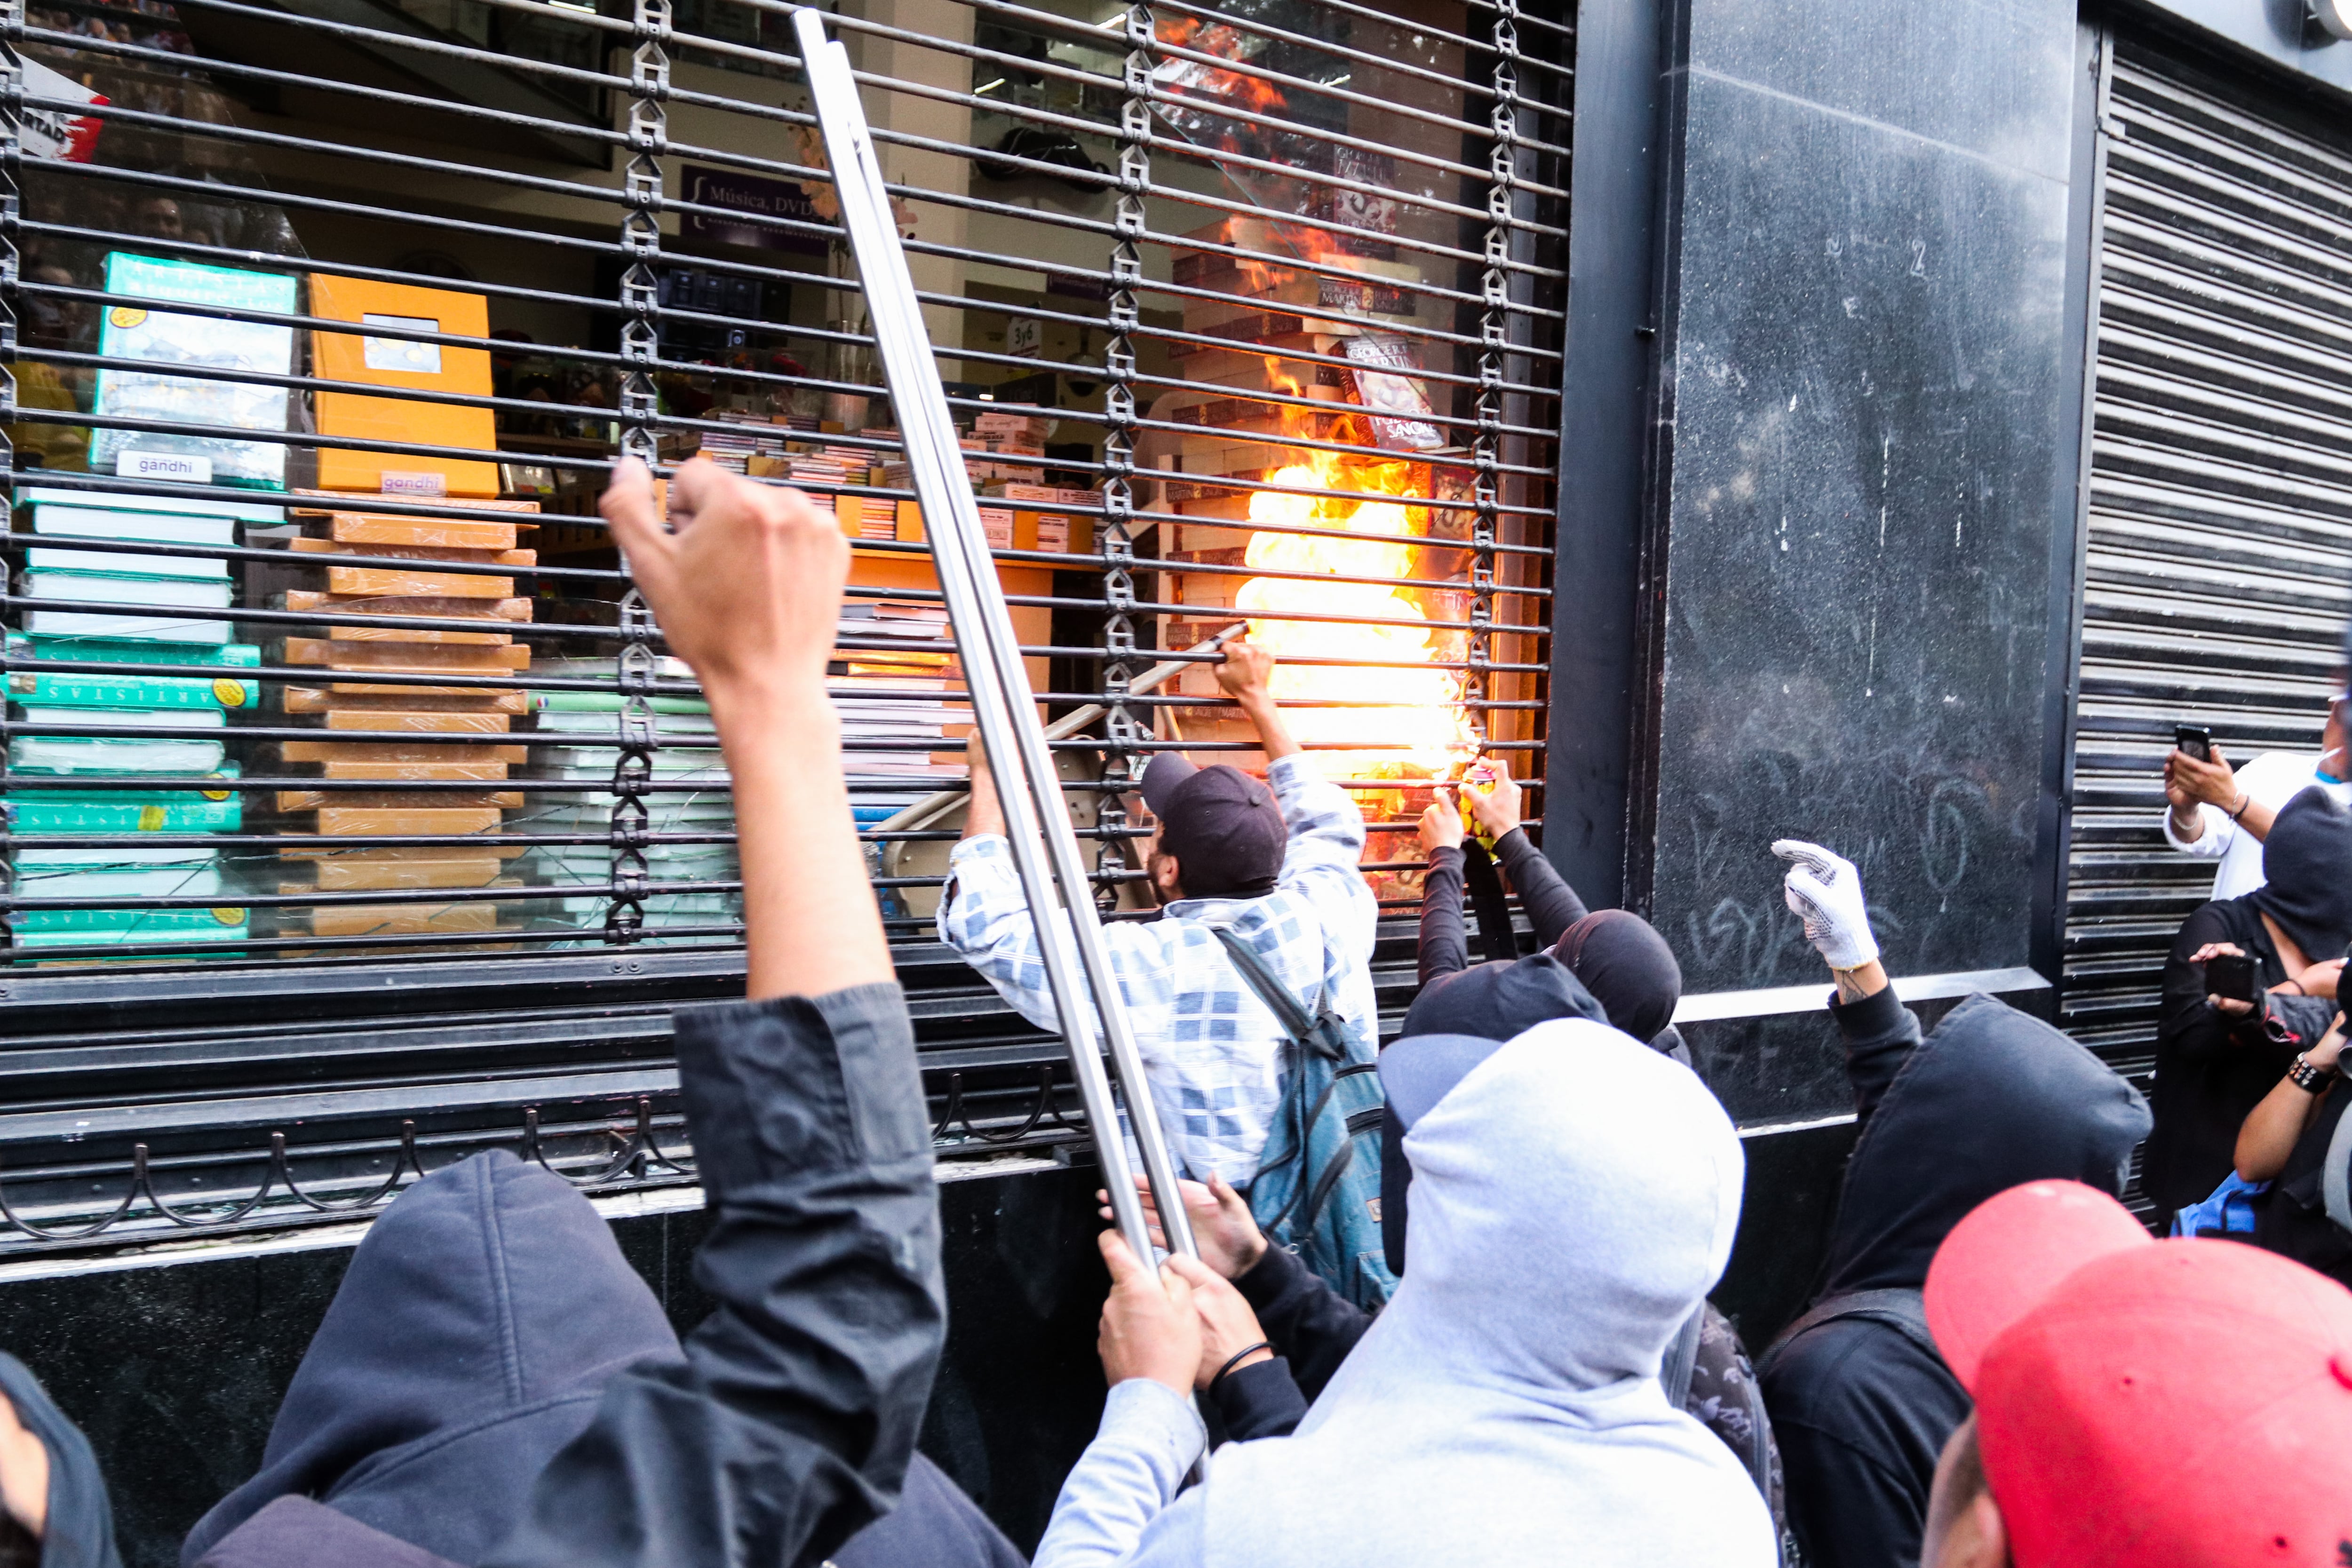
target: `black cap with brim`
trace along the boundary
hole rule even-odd
[[[1190,898],[1255,897],[1273,891],[1283,866],[1287,837],[1279,806],[1266,784],[1226,763],[1200,768],[1172,751],[1157,754],[1146,768],[1140,785],[1146,804],[1160,821],[1160,849],[1176,858],[1185,895]]]

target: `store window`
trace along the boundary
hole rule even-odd
[[[613,458],[706,458],[830,506],[857,547],[833,673],[877,896],[896,938],[927,942],[965,771],[961,678],[788,35],[789,6],[759,0],[432,0],[267,11],[226,0],[60,1],[25,11],[14,311],[6,927],[11,973],[135,979],[144,1029],[168,1042],[176,998],[226,995],[208,974],[300,972],[352,992],[470,963],[485,976],[587,953],[724,964],[741,946],[732,801],[705,703],[635,600],[593,508]],[[1430,786],[1485,753],[1539,776],[1563,276],[1570,28],[1496,5],[1290,0],[1205,8],[861,0],[839,7],[998,564],[1109,908],[1137,910],[1133,775],[1156,746],[1253,759],[1200,650],[1238,623],[1275,649],[1299,732],[1373,821],[1366,874],[1392,908],[1418,896],[1413,823]],[[430,1143],[512,1123],[517,1096],[466,1101],[464,1054],[370,1070],[374,1140],[412,1081]],[[204,1051],[178,1062],[190,1150],[211,1137]],[[218,1085],[262,1105],[300,1074],[247,1066]],[[58,1107],[120,1096],[59,1068],[40,1084]]]

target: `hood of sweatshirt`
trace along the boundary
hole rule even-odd
[[[121,1568],[107,1486],[91,1446],[79,1428],[59,1410],[30,1371],[12,1356],[0,1352],[0,1390],[13,1407],[19,1424],[44,1445],[49,1463],[47,1522],[41,1546],[41,1568]]]
[[[2052,1026],[1979,994],[1956,1006],[1906,1059],[1864,1127],[1849,1163],[1827,1266],[1826,1294],[1886,1288],[1921,1288],[1937,1247],[1963,1216],[1999,1192],[2035,1180],[2066,1178],[2119,1195],[2131,1150],[2147,1136],[2152,1120],[2142,1095],[2092,1053]]]
[[[1571,1019],[1546,1024],[1494,1050],[1420,1117],[1403,1141],[1415,1174],[1408,1269],[1397,1291],[1293,1436],[1230,1447],[1213,1458],[1206,1500],[1208,1561],[1217,1567],[1556,1561],[1565,1541],[1588,1568],[1767,1568],[1775,1559],[1771,1523],[1756,1489],[1722,1443],[1670,1405],[1656,1379],[1666,1343],[1722,1272],[1740,1211],[1744,1158],[1729,1119],[1690,1069],[1602,1024]]]
[[[1514,960],[1490,961],[1440,977],[1423,987],[1408,1010],[1402,1032],[1405,1036],[1435,1035],[1470,1036],[1493,1040],[1509,1040],[1548,1021],[1581,1018],[1606,1026],[1610,1021],[1603,1008],[1575,974],[1553,952],[1546,952]]]
[[[184,1542],[182,1563],[191,1564],[278,1496],[310,1496],[367,1525],[457,1563],[478,1562],[520,1519],[540,1468],[590,1422],[608,1377],[646,1357],[679,1357],[677,1340],[654,1295],[620,1253],[609,1226],[562,1177],[503,1152],[488,1152],[444,1169],[404,1191],[369,1228],[281,1405],[257,1476],[215,1505]]]

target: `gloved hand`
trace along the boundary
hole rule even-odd
[[[1853,864],[1822,847],[1798,840],[1776,840],[1771,846],[1772,854],[1793,863],[1783,879],[1787,908],[1801,918],[1806,938],[1833,970],[1853,970],[1877,959],[1880,951],[1869,926],[1859,873]]]

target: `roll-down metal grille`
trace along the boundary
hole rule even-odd
[[[2126,44],[2111,58],[2097,329],[2096,398],[2088,521],[2063,1003],[2069,1028],[2133,1074],[2147,1067],[2164,956],[2181,921],[2210,895],[2214,865],[2172,853],[2160,836],[2161,762],[2178,721],[2206,725],[2235,762],[2273,748],[2315,753],[2352,579],[2352,141],[2256,108],[2183,68]]]
[[[612,1181],[677,1179],[684,1156],[667,1057],[667,1007],[730,990],[741,961],[731,798],[704,704],[620,572],[593,504],[616,454],[671,468],[698,453],[833,507],[857,549],[833,673],[876,889],[918,1000],[942,1140],[973,1152],[1064,1137],[1070,1110],[1043,1041],[931,940],[969,716],[785,22],[775,0],[4,0],[7,200],[0,254],[11,503],[0,1088],[0,1247],[79,1233],[303,1218],[489,1142]],[[1207,8],[993,0],[867,0],[839,7],[1018,629],[1061,742],[1105,904],[1135,913],[1133,773],[1160,747],[1250,756],[1197,647],[1238,622],[1276,648],[1301,735],[1373,819],[1366,874],[1391,909],[1417,895],[1413,820],[1430,781],[1484,751],[1536,773],[1548,626],[1572,28],[1513,4],[1267,0]]]

